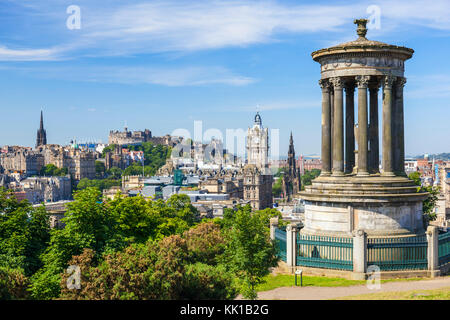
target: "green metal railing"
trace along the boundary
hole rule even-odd
[[[299,234],[297,238],[297,257],[296,265],[301,266],[332,269],[345,270],[353,270],[353,239],[351,238],[305,235]]]
[[[275,238],[278,248],[278,257],[285,262],[286,262],[286,247],[287,249],[286,242],[286,231],[281,229],[275,228]]]
[[[438,246],[439,266],[440,266],[444,265],[450,262],[450,232],[445,232],[447,233],[439,234],[438,237]]]
[[[376,265],[383,271],[408,270],[425,270],[428,268],[427,257],[427,240],[426,235],[421,235],[417,236],[396,238],[368,238],[367,246],[368,266],[372,265]]]

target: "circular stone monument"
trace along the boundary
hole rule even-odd
[[[366,39],[368,19],[356,19],[358,39],[353,41],[313,52],[312,58],[321,65],[321,78],[318,82],[322,89],[322,174],[317,178],[298,195],[305,200],[305,219],[302,234],[316,234],[350,236],[354,230],[362,229],[370,236],[387,236],[423,233],[422,202],[429,194],[418,192],[412,180],[408,179],[404,171],[404,119],[403,88],[406,82],[404,75],[404,62],[412,56],[414,51],[408,48]],[[379,118],[378,93],[381,86],[382,93],[381,114]],[[380,171],[380,146],[379,139],[381,139],[382,155]],[[383,127],[379,138],[379,122]],[[358,129],[355,135],[355,121]],[[357,163],[355,163],[355,153],[357,153]],[[358,108],[355,117],[355,104]],[[357,98],[355,103],[355,91],[357,91]]]

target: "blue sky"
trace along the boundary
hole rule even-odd
[[[320,77],[319,65],[310,58],[312,51],[357,38],[353,18],[369,17],[374,12],[367,9],[375,4],[380,10],[380,28],[370,28],[367,38],[408,47],[415,49],[414,57],[406,62],[405,113],[406,154],[450,152],[450,8],[450,1],[313,1],[155,1],[133,0],[123,1],[69,0],[0,0],[0,105],[1,109],[0,144],[33,146],[39,123],[39,111],[43,109],[48,142],[63,144],[74,138],[80,141],[94,140],[106,142],[109,130],[123,129],[125,121],[130,130],[151,129],[154,135],[163,135],[181,127],[193,131],[194,120],[202,120],[204,130],[210,128],[227,129],[246,128],[251,124],[258,105],[265,127],[280,129],[280,153],[287,154],[289,135],[292,130],[297,154],[318,154],[320,150],[321,93],[317,81]],[[78,5],[81,11],[81,29],[67,29],[66,22],[70,15],[66,11],[70,5]]]

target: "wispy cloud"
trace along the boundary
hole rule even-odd
[[[425,99],[429,100],[431,98],[437,99],[446,98],[450,98],[450,76],[446,74],[435,74],[433,75],[409,76],[408,79],[409,86],[405,87],[409,98],[420,99]]]
[[[41,49],[10,49],[4,46],[0,46],[0,61],[44,61],[57,60],[61,59],[61,50],[57,48]]]
[[[29,21],[24,17],[28,24],[47,25],[45,31],[53,34],[38,35],[47,39],[56,38],[53,47],[43,48],[26,48],[24,43],[20,44],[24,49],[12,49],[12,45],[0,47],[0,60],[48,60],[66,58],[77,56],[117,56],[166,52],[189,52],[230,47],[244,47],[256,44],[278,41],[286,34],[301,34],[343,31],[355,17],[364,17],[370,15],[365,11],[372,1],[364,1],[357,4],[344,4],[326,3],[301,5],[284,3],[277,1],[233,0],[229,1],[176,1],[172,0],[156,1],[131,0],[124,4],[120,2],[113,2],[106,5],[99,1],[89,0],[80,0],[76,2],[81,8],[82,30],[69,31],[64,27],[67,16],[61,3],[55,0],[46,0],[49,5],[33,4],[26,2],[10,2],[27,6],[26,14],[32,16]],[[446,0],[434,0],[431,6],[427,1],[412,0],[408,1],[392,0],[383,0],[375,2],[381,9],[382,28],[376,33],[384,33],[396,28],[416,26],[431,28],[437,30],[450,31],[450,2]],[[335,35],[327,37],[336,39]]]
[[[215,84],[219,84],[235,86],[243,86],[251,84],[257,81],[257,79],[236,74],[228,69],[220,66],[183,66],[179,67],[139,66],[130,67],[124,66],[57,66],[22,66],[0,65],[0,69],[23,73],[40,78],[87,82],[134,84],[147,84],[169,86],[199,86]]]

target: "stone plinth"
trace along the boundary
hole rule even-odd
[[[304,191],[300,193],[300,197],[305,200],[305,217],[303,233],[330,235],[350,236],[355,230],[363,230],[370,236],[381,236],[423,233],[422,202],[429,195],[425,193],[417,193],[417,188],[411,180],[403,177],[384,177],[377,175],[372,175],[368,177],[360,177],[353,175],[348,175],[344,177],[320,177],[314,180],[311,186],[306,186]]]

